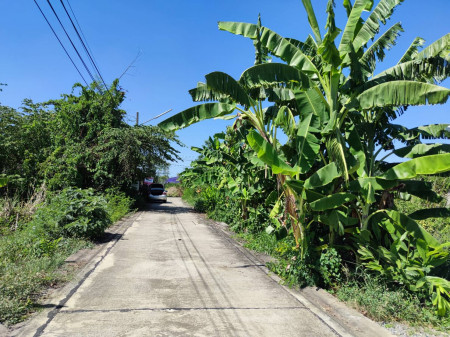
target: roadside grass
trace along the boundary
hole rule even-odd
[[[256,234],[250,233],[238,233],[237,236],[245,241],[244,246],[249,249],[253,250],[257,252],[264,253],[270,255],[276,255],[276,251],[281,242],[276,240],[275,236],[267,234],[264,230],[264,232],[254,233]]]
[[[83,248],[92,247],[91,243],[82,239],[66,238],[59,241],[52,251],[44,255],[34,255],[31,250],[37,250],[42,243],[40,238],[35,236],[31,228],[24,231],[18,232],[5,237],[0,238],[0,322],[9,325],[17,323],[25,319],[27,315],[37,309],[36,303],[44,290],[50,287],[54,287],[70,279],[71,274],[66,270],[60,268],[63,264],[65,259],[73,253]]]
[[[197,198],[196,196],[196,192],[194,188],[184,188],[182,193],[182,200],[183,200],[187,203],[193,207]]]
[[[338,298],[375,321],[392,323],[394,322],[405,323],[410,326],[415,327],[427,327],[439,330],[445,332],[450,330],[450,316],[440,317],[435,314],[431,303],[424,303],[416,294],[409,292],[405,289],[398,286],[394,289],[380,279],[366,275],[358,280],[354,279],[350,280],[341,284],[332,292]]]
[[[2,234],[0,236],[0,323],[10,325],[23,321],[30,313],[39,309],[38,300],[48,288],[56,287],[65,282],[70,280],[76,270],[64,264],[67,257],[81,249],[93,247],[95,239],[99,237],[105,228],[130,212],[134,200],[115,190],[109,190],[102,195],[96,195],[88,190],[67,190],[42,200],[40,206],[36,208],[35,213],[20,217],[11,218],[11,214],[22,214],[17,211],[7,212],[8,218],[3,218]],[[7,200],[2,200],[3,203],[11,203]],[[13,203],[18,207],[23,204]]]

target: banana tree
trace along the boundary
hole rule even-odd
[[[408,180],[420,174],[433,174],[450,170],[448,146],[441,144],[422,144],[421,138],[448,138],[447,124],[426,126],[409,129],[389,123],[412,105],[442,104],[447,101],[450,90],[437,84],[449,76],[449,49],[450,34],[446,35],[419,52],[424,40],[420,38],[415,39],[396,65],[374,76],[376,60],[383,61],[386,50],[392,47],[402,27],[397,23],[388,28],[385,33],[375,39],[380,27],[392,14],[394,10],[402,1],[381,0],[365,20],[361,16],[363,12],[372,10],[373,2],[369,0],[343,1],[349,18],[343,31],[336,27],[334,17],[334,1],[328,1],[327,33],[322,37],[310,0],[303,1],[313,33],[305,42],[283,37],[267,28],[246,23],[228,22],[219,22],[219,28],[254,40],[258,38],[271,54],[280,58],[309,77],[309,86],[294,90],[298,114],[303,115],[312,111],[320,122],[320,143],[326,150],[320,153],[324,159],[324,166],[305,181],[297,181],[298,203],[308,202],[312,212],[320,212],[314,219],[337,228],[342,236],[346,226],[354,226],[355,220],[348,221],[349,208],[354,208],[353,216],[360,225],[360,231],[367,231],[372,212],[391,206],[388,201],[393,191],[399,190],[427,198],[433,194],[425,184]],[[412,158],[428,155],[397,166],[386,172],[388,165],[384,160],[391,154]],[[398,140],[407,146],[395,150],[393,140]],[[383,150],[392,151],[385,157],[378,159]],[[324,195],[324,187],[328,185],[332,185]],[[336,46],[335,41],[340,36],[340,42]]]

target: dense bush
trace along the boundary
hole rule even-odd
[[[12,324],[23,320],[28,313],[35,310],[37,300],[44,289],[65,281],[70,277],[70,270],[61,267],[68,256],[80,249],[92,245],[88,240],[97,239],[102,235],[105,228],[129,212],[133,201],[122,192],[115,190],[107,190],[103,196],[94,194],[93,190],[84,190],[69,188],[59,193],[51,193],[46,199],[43,191],[37,193],[27,202],[20,202],[17,197],[4,197],[1,202],[4,205],[10,205],[11,211],[1,213],[1,223],[5,223],[0,241],[0,323]],[[14,226],[9,225],[12,216]]]
[[[109,215],[112,222],[112,224],[130,212],[135,202],[135,200],[128,196],[123,192],[116,188],[107,189],[103,195],[106,201],[107,211]]]
[[[34,227],[38,230],[46,231],[56,238],[61,236],[68,237],[76,237],[90,239],[96,239],[100,237],[108,226],[112,223],[110,215],[107,209],[107,203],[105,198],[94,194],[93,190],[85,190],[70,188],[63,190],[59,193],[50,197],[46,207],[39,209],[34,218],[29,225]]]

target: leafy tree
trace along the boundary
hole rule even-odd
[[[173,133],[166,133],[155,127],[132,127],[124,122],[125,111],[119,108],[124,98],[124,93],[116,80],[108,91],[99,92],[95,83],[90,86],[75,84],[71,94],[65,94],[59,99],[41,103],[35,103],[30,100],[24,100],[22,112],[6,107],[0,107],[0,171],[5,177],[15,175],[22,183],[21,193],[26,193],[28,188],[44,181],[50,189],[59,189],[67,187],[91,188],[101,190],[111,187],[118,187],[127,191],[134,182],[154,173],[157,166],[165,165],[169,161],[180,159],[171,142],[179,143]],[[9,179],[10,185],[18,179]]]

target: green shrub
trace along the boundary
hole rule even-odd
[[[183,190],[182,199],[189,204],[193,206],[196,196],[196,192],[194,188],[188,187],[184,187]]]
[[[104,231],[112,222],[107,209],[107,202],[103,197],[95,195],[92,190],[85,190],[68,188],[51,197],[46,206],[38,210],[30,224],[38,230],[49,231],[55,239],[60,236],[71,237],[77,237],[91,239],[96,239],[100,237]]]
[[[342,271],[341,273],[342,265],[342,260],[338,252],[333,248],[327,248],[326,251],[321,254],[319,261],[319,270],[322,277],[323,281],[326,286],[331,286],[337,284],[341,281]]]
[[[126,194],[115,188],[111,188],[106,190],[104,196],[106,200],[107,204],[107,210],[109,215],[112,222],[113,223],[120,219],[124,216],[129,213],[134,203],[134,200],[126,195]]]

